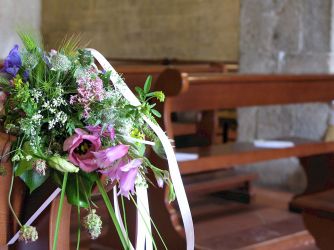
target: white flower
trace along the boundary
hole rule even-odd
[[[59,122],[63,124],[67,121],[67,116],[63,111],[59,111],[61,112],[57,113],[56,117],[58,121]]]
[[[28,161],[30,161],[32,158],[32,156],[30,155],[28,155],[24,158]]]
[[[35,101],[38,102],[39,100],[42,96],[42,92],[36,89],[33,89],[31,92],[31,94]]]
[[[25,50],[21,53],[22,63],[25,67],[26,68],[30,70],[34,69],[38,63],[39,59],[37,55],[35,53],[31,53]]]
[[[51,70],[57,71],[64,72],[68,71],[71,67],[71,62],[68,58],[68,57],[55,51],[53,51],[49,54],[51,55],[50,60],[51,66]]]
[[[53,129],[54,125],[55,127],[56,121],[57,120],[53,119],[49,121],[48,129],[50,130]]]
[[[31,119],[35,122],[39,124],[40,122],[43,118],[43,117],[40,113],[36,113],[38,114],[33,115]]]
[[[18,161],[20,161],[21,158],[20,155],[16,154],[12,157],[12,160],[13,162]]]
[[[46,109],[50,108],[50,104],[49,101],[45,101],[45,103],[41,106]]]

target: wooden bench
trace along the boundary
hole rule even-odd
[[[215,111],[219,109],[264,105],[275,105],[317,102],[330,102],[334,97],[334,76],[328,75],[302,75],[298,76],[286,75],[267,76],[263,75],[234,75],[212,74],[187,74],[173,69],[169,69],[162,73],[157,81],[156,89],[162,89],[167,96],[165,103],[158,107],[164,118],[160,125],[166,130],[168,135],[173,136],[172,122],[170,118],[172,112],[182,112],[202,110],[204,119],[197,129],[210,137],[217,124]],[[238,165],[289,157],[298,157],[307,177],[307,186],[303,193],[295,198],[334,188],[334,167],[333,163],[334,142],[325,142],[299,138],[282,138],[296,143],[293,147],[277,149],[259,148],[250,143],[230,143],[222,145],[210,145],[206,147],[197,147],[186,149],[181,152],[198,154],[199,159],[180,162],[180,170],[183,175],[203,173],[229,168]],[[175,225],[175,209],[168,206],[168,210]],[[207,187],[212,180],[208,180],[202,184]],[[165,226],[167,232],[171,233],[172,227]],[[177,225],[177,231],[182,226]],[[180,237],[179,242],[185,242]],[[161,161],[157,160],[161,166]]]
[[[11,179],[12,166],[8,161],[8,159],[3,159],[2,164],[6,169],[7,174],[4,176],[0,176],[0,229],[0,250],[7,249],[6,244],[15,234],[19,228],[8,207],[8,196]],[[50,192],[54,191],[55,187],[44,185],[30,196],[27,192],[23,183],[17,178],[15,179],[12,197],[12,202],[14,209],[23,223],[29,218],[48,197]],[[39,234],[39,238],[36,242],[30,243],[28,245],[23,242],[17,242],[9,247],[9,249],[52,249],[55,225],[58,211],[59,198],[58,196],[51,204],[40,216],[33,224],[37,229]],[[58,249],[69,250],[70,244],[70,222],[69,218],[71,210],[71,206],[65,201],[64,203],[58,239]],[[6,134],[0,132],[0,154],[3,155],[10,151],[10,145],[14,138],[13,136],[10,137]]]
[[[147,77],[151,75],[153,79],[152,81],[153,87],[156,80],[161,73],[165,70],[169,68],[174,68],[184,72],[194,73],[195,72],[199,73],[200,72],[215,72],[219,73],[223,72],[224,68],[223,64],[215,63],[209,63],[201,64],[195,63],[193,64],[189,63],[187,64],[170,65],[148,64],[125,64],[115,65],[116,71],[122,75],[125,79],[125,81],[132,90],[137,86],[143,86]]]
[[[314,193],[296,198],[293,202],[294,207],[296,207],[302,210],[303,220],[305,225],[308,230],[314,237],[316,241],[318,247],[323,250],[329,250],[333,249],[334,241],[332,233],[334,229],[334,190],[332,189],[321,192]]]
[[[154,84],[161,73],[165,70],[169,68],[176,69],[182,72],[195,73],[214,73],[233,72],[237,66],[237,64],[229,62],[225,64],[224,62],[216,62],[194,61],[189,61],[171,60],[166,63],[168,64],[163,64],[163,60],[154,61],[150,60],[136,61],[130,60],[126,61],[121,61],[121,64],[116,61],[111,60],[112,65],[114,65],[115,69],[124,77],[125,81],[128,85],[132,91],[136,91],[133,89],[137,86],[143,87],[144,84],[147,77],[151,75],[153,79],[152,82],[152,88],[154,88]],[[180,123],[176,125],[175,130],[176,135],[182,135],[190,131],[194,132],[195,130],[194,123]]]

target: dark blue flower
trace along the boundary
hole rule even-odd
[[[4,62],[4,67],[0,70],[3,72],[5,72],[9,74],[14,77],[15,77],[19,70],[22,65],[22,63],[18,48],[20,47],[17,45],[14,46],[14,47],[9,53],[7,57]]]

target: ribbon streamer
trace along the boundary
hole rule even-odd
[[[147,188],[142,186],[137,186],[136,189],[136,196],[138,209],[137,210],[137,232],[145,232],[145,234],[137,234],[136,245],[136,250],[141,250],[141,249],[145,250],[145,242],[146,244],[146,250],[153,250],[152,239],[152,233],[150,217],[149,206],[148,196],[147,192]],[[138,178],[142,178],[141,176]]]
[[[160,140],[162,144],[166,154],[169,167],[170,176],[175,189],[175,193],[179,206],[184,226],[186,237],[187,246],[187,250],[194,250],[194,228],[189,205],[185,191],[182,181],[179,169],[172,145],[162,129],[151,121],[150,119],[144,116],[143,118],[156,134]],[[132,106],[137,106],[141,105],[140,101],[137,98],[127,86],[126,84],[116,71],[101,53],[94,49],[88,49],[99,63],[104,70],[112,72],[111,73],[110,79],[114,85],[122,94],[129,102]],[[137,232],[137,234],[142,232]]]

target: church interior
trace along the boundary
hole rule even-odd
[[[0,0],[0,68],[6,68],[7,56],[15,43],[22,47],[17,30],[26,30],[35,33],[43,42],[45,51],[56,49],[64,38],[79,37],[82,48],[94,48],[103,54],[133,92],[138,92],[137,87],[145,88],[147,76],[151,76],[151,90],[164,92],[165,101],[156,103],[157,122],[172,143],[178,167],[175,173],[170,167],[170,158],[160,158],[146,150],[146,157],[159,168],[169,172],[172,179],[179,171],[187,199],[178,195],[180,186],[174,183],[177,201],[168,202],[169,186],[161,187],[153,179],[158,177],[148,171],[148,197],[152,223],[153,247],[148,244],[152,239],[146,239],[146,248],[132,247],[125,249],[216,250],[334,250],[334,100],[334,28],[334,2],[330,0],[171,0],[167,1],[131,0],[94,0],[50,1],[46,0],[16,1]],[[26,243],[19,240],[12,244],[8,244],[19,228],[10,210],[15,210],[18,217],[25,222],[52,193],[54,184],[44,183],[41,188],[30,193],[16,174],[2,175],[0,170],[0,249],[54,249],[54,226],[60,227],[57,250],[77,249],[122,249],[114,225],[109,217],[111,211],[103,205],[104,198],[97,191],[99,187],[92,186],[91,203],[95,206],[104,225],[100,235],[95,241],[87,234],[78,220],[88,213],[83,209],[81,213],[65,199],[59,224],[57,215],[60,199],[56,198],[40,215],[33,224],[40,231],[37,242]],[[130,199],[121,199],[129,227],[125,229],[134,243],[141,233],[135,230],[139,216]],[[194,248],[189,247],[190,230],[183,219],[184,205],[189,203],[194,230]],[[1,124],[0,151],[4,154],[10,136]],[[107,196],[114,201],[118,195],[109,188]],[[3,155],[0,163],[10,168]],[[12,200],[13,208],[8,206],[7,200]]]

